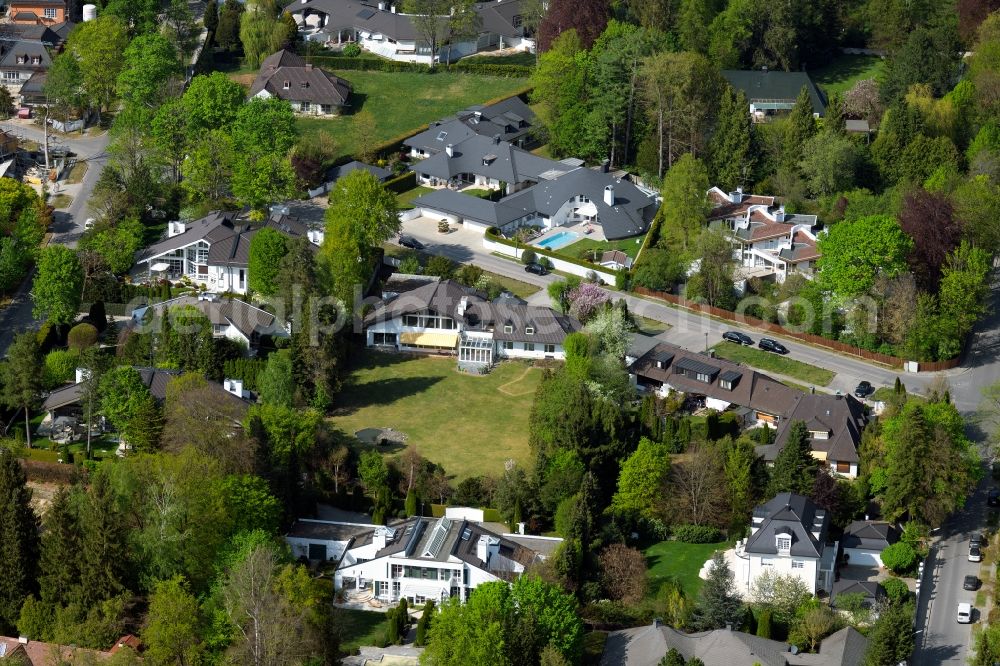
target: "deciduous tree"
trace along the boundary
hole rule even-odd
[[[614,543],[606,547],[600,554],[599,559],[604,587],[611,598],[629,604],[637,604],[644,598],[646,587],[646,563],[644,555],[638,550],[618,543]]]
[[[663,200],[671,202],[669,206],[661,208],[660,240],[659,244],[689,257],[694,251],[696,242],[704,228],[707,216],[711,208],[707,198],[709,186],[708,172],[701,160],[688,153],[680,157],[667,173],[664,179],[661,194]]]
[[[610,8],[607,0],[552,0],[538,29],[538,46],[543,52],[548,50],[555,39],[568,30],[576,30],[580,38],[583,48],[589,49],[596,39],[604,30],[610,17]]]
[[[878,276],[894,277],[906,270],[906,259],[911,249],[912,242],[901,229],[897,221],[888,216],[876,215],[853,220],[846,220],[832,226],[827,234],[820,237],[818,244],[822,257],[819,262],[821,270],[821,281],[839,296],[847,298],[868,292]]]
[[[83,277],[81,265],[74,251],[63,245],[49,245],[41,252],[31,294],[34,302],[33,314],[37,317],[47,319],[57,324],[71,323],[76,317],[80,302]]]

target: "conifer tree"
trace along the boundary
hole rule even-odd
[[[809,431],[804,421],[797,421],[791,424],[788,438],[784,447],[776,458],[772,470],[768,493],[771,497],[783,491],[807,496],[812,490],[818,469],[818,462],[812,454]]]
[[[79,519],[70,492],[62,488],[57,492],[47,510],[44,521],[45,529],[41,538],[40,567],[39,583],[41,600],[45,603],[54,605],[67,603],[78,592],[76,588],[80,579],[80,569],[77,556],[80,550],[80,532]]]
[[[749,103],[744,93],[727,86],[723,92],[716,130],[709,144],[711,171],[714,179],[713,184],[727,192],[733,191],[737,186],[745,185],[753,169],[755,152],[754,147],[754,131],[752,119],[749,112]]]
[[[692,620],[693,627],[698,630],[706,630],[721,629],[730,624],[734,629],[740,627],[745,613],[745,608],[734,586],[734,575],[721,553],[717,552],[709,566],[708,577],[701,589]]]
[[[106,474],[97,473],[81,509],[80,524],[82,534],[80,556],[80,601],[84,607],[89,607],[125,592],[129,559],[125,521],[117,507],[114,495]]]
[[[38,559],[38,520],[30,505],[31,491],[26,485],[26,475],[17,458],[7,449],[0,447],[0,580],[0,630],[9,633],[17,621],[23,601],[36,589],[36,566]]]
[[[797,164],[802,154],[803,145],[815,134],[816,128],[813,115],[814,111],[807,88],[803,86],[788,117],[784,150],[784,161],[788,164]]]

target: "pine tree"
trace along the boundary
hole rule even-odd
[[[0,629],[8,634],[17,622],[24,599],[36,589],[36,567],[38,559],[38,520],[30,505],[31,491],[26,485],[26,475],[19,461],[8,449],[0,447],[0,578],[4,581],[0,585]]]
[[[80,556],[80,601],[85,608],[119,595],[126,589],[128,558],[127,533],[123,517],[118,510],[110,483],[105,473],[97,473],[81,509],[80,522],[82,534]]]
[[[744,93],[727,86],[723,93],[716,129],[709,144],[711,173],[714,179],[713,184],[728,192],[739,186],[745,185],[753,169],[755,153],[754,144],[754,127],[749,111],[749,103]]]
[[[772,469],[768,493],[771,497],[783,491],[807,496],[812,490],[818,469],[818,463],[812,453],[809,431],[804,421],[796,421],[791,424],[785,445],[776,458]]]
[[[842,95],[838,93],[834,93],[830,97],[823,120],[824,131],[838,135],[842,135],[846,134],[844,111],[844,104]]]
[[[709,566],[708,578],[702,586],[692,619],[693,627],[698,630],[722,629],[728,625],[737,628],[741,626],[745,613],[745,608],[734,587],[734,575],[721,553],[717,552]]]
[[[8,350],[6,363],[0,366],[0,401],[8,407],[23,410],[27,445],[31,447],[30,416],[30,407],[39,396],[41,388],[40,356],[36,333],[28,331],[17,335]]]
[[[214,34],[218,26],[219,17],[218,12],[218,5],[216,0],[209,0],[206,6],[203,20],[204,26],[209,32]]]
[[[786,164],[797,164],[801,157],[804,144],[815,134],[816,127],[813,115],[814,111],[807,88],[803,86],[788,117],[783,158]]]
[[[80,550],[80,532],[79,519],[69,491],[61,489],[54,497],[47,510],[44,521],[45,529],[41,538],[40,569],[39,581],[41,602],[53,605],[64,604],[72,599],[80,579],[80,569],[77,556]]]

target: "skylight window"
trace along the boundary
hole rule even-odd
[[[444,141],[446,136],[447,136],[448,131],[443,131],[439,132],[436,138],[439,141]]]

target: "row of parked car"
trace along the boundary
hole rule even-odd
[[[970,537],[969,544],[968,561],[976,563],[982,562],[983,534],[976,532]],[[958,604],[957,613],[957,623],[971,623],[973,619],[973,608],[971,603],[962,602]],[[963,589],[967,591],[977,591],[981,585],[980,579],[974,575],[966,575],[963,581]],[[1000,508],[1000,489],[992,488],[988,491],[987,500],[987,505],[992,508]]]

